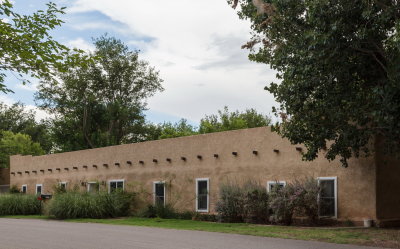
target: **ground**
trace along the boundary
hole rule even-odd
[[[168,229],[149,227],[115,225],[111,225],[92,223],[75,223],[50,220],[30,219],[0,219],[0,227],[1,241],[0,248],[9,249],[53,249],[86,248],[107,249],[111,248],[120,249],[130,248],[143,249],[197,249],[201,248],[214,249],[249,249],[285,249],[289,248],[294,249],[337,249],[341,248],[346,249],[367,249],[372,247],[336,244],[322,242],[272,238],[234,234]]]

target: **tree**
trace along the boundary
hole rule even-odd
[[[33,155],[35,156],[42,155],[46,152],[41,148],[39,143],[36,143],[32,141],[29,135],[19,133],[15,133],[8,131],[0,131],[0,168],[8,168],[10,163],[9,158],[12,155],[20,154],[23,155]]]
[[[35,119],[36,113],[31,110],[27,110],[25,106],[20,103],[16,103],[10,106],[0,102],[0,130],[6,131],[10,131],[14,133],[19,133],[26,134],[30,136],[33,142],[39,143],[44,150],[48,153],[52,150],[52,143],[47,122],[42,120],[43,121],[37,122]]]
[[[59,8],[53,3],[48,3],[46,11],[40,10],[30,15],[21,15],[14,12],[12,3],[8,0],[0,1],[0,91],[5,93],[11,91],[3,84],[6,76],[6,71],[17,73],[24,84],[30,81],[22,79],[24,73],[32,77],[52,79],[57,71],[64,71],[69,67],[73,65],[86,63],[88,58],[81,57],[82,50],[71,50],[53,39],[49,32],[62,24],[62,22],[57,16],[64,13],[64,8]]]
[[[232,130],[250,128],[261,127],[270,125],[271,121],[269,117],[258,113],[255,109],[247,109],[243,112],[240,112],[237,110],[231,113],[225,105],[224,110],[218,110],[218,115],[213,115],[207,116],[200,121],[200,125],[199,130],[200,133],[208,133],[225,131]]]
[[[143,112],[146,108],[146,99],[163,90],[158,72],[145,61],[139,59],[138,51],[130,51],[126,45],[116,38],[103,36],[94,40],[95,50],[91,55],[94,60],[88,67],[81,67],[71,68],[67,71],[57,74],[61,81],[44,80],[40,82],[36,100],[38,105],[43,109],[54,114],[53,129],[54,140],[61,151],[68,151],[100,147],[142,141],[145,133],[145,120]]]
[[[170,122],[166,122],[163,124],[159,126],[160,130],[160,134],[158,139],[174,138],[176,137],[189,136],[198,134],[198,133],[195,127],[189,124],[188,123],[186,119],[181,119],[180,121],[174,124]]]
[[[400,29],[400,4],[396,1],[374,0],[358,0],[354,1],[342,0],[329,1],[317,0],[308,1],[300,0],[234,0],[229,3],[240,6],[239,16],[244,19],[248,19],[252,22],[253,38],[242,47],[250,49],[249,58],[254,61],[268,64],[278,72],[277,77],[282,82],[270,84],[266,89],[274,95],[281,107],[274,109],[275,114],[282,117],[282,122],[274,126],[275,130],[294,144],[304,143],[307,149],[303,156],[305,160],[314,160],[321,149],[327,149],[326,158],[333,161],[338,156],[345,167],[349,164],[347,160],[353,156],[367,155],[371,152],[368,144],[375,138],[383,139],[388,152],[398,152],[400,147]]]

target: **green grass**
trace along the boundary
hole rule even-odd
[[[65,221],[71,222],[86,223],[96,223],[118,225],[127,225],[153,227],[186,230],[193,230],[215,232],[229,233],[258,236],[280,238],[319,241],[344,244],[353,244],[384,247],[400,248],[400,229],[383,229],[371,228],[367,229],[361,228],[314,228],[279,226],[258,225],[239,223],[217,223],[187,220],[167,219],[155,219],[128,217],[129,218],[107,219],[70,219]],[[43,219],[47,216],[7,216],[10,218],[39,218]]]

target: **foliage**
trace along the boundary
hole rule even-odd
[[[101,192],[93,194],[87,193],[73,192],[59,193],[55,194],[53,198],[48,205],[48,214],[54,216],[58,219],[87,218],[105,218],[126,216],[130,214],[131,207],[134,203],[135,194],[131,193],[117,191],[112,193]]]
[[[248,109],[243,112],[240,112],[237,110],[231,113],[225,105],[224,110],[218,110],[218,115],[211,115],[207,116],[200,121],[199,133],[209,133],[240,129],[249,128],[253,128],[257,127],[268,126],[271,122],[270,118],[261,114],[257,113],[256,109]]]
[[[52,147],[51,136],[50,138],[48,123],[45,121],[36,122],[35,117],[36,113],[32,110],[28,110],[24,104],[18,102],[10,106],[0,102],[0,130],[10,131],[14,133],[20,133],[29,135],[32,139],[32,141],[39,143],[43,149],[47,152],[51,151]]]
[[[267,223],[270,214],[269,211],[269,206],[268,195],[267,191],[265,187],[255,182],[249,181],[244,186],[245,193],[244,212],[245,222],[256,223]]]
[[[19,188],[18,189],[17,185],[12,185],[9,190],[9,193],[12,194],[20,193],[21,192]]]
[[[219,199],[216,205],[216,211],[219,216],[221,221],[226,222],[243,222],[244,210],[244,197],[243,190],[240,185],[231,182],[227,183],[221,184],[219,191]]]
[[[199,134],[196,130],[196,128],[189,124],[188,124],[186,119],[181,119],[180,121],[174,124],[167,122],[160,125],[160,132],[159,139],[173,138],[178,137],[194,135]]]
[[[10,158],[9,160],[10,155],[14,155],[18,154],[25,155],[42,155],[45,153],[38,143],[33,142],[29,136],[24,134],[18,133],[15,134],[9,131],[0,131],[0,167],[9,168]]]
[[[292,224],[293,218],[293,213],[294,215],[296,201],[293,197],[295,194],[295,190],[292,184],[288,184],[282,188],[275,188],[271,191],[269,196],[270,198],[270,207],[272,211],[271,218],[270,216],[270,221],[273,223],[288,225]]]
[[[35,195],[19,194],[2,194],[0,197],[0,216],[9,215],[26,215],[41,214],[41,203],[37,199]]]
[[[339,156],[344,167],[348,165],[347,159],[369,153],[368,144],[372,138],[377,137],[385,141],[385,147],[388,152],[398,152],[400,147],[400,36],[400,4],[396,1],[364,0],[351,1],[343,0],[331,1],[317,0],[309,1],[287,0],[228,0],[228,2],[240,6],[239,14],[241,18],[251,20],[253,37],[244,47],[250,49],[250,59],[257,62],[268,64],[278,72],[276,77],[282,82],[270,84],[266,89],[274,95],[281,107],[274,109],[275,115],[282,117],[282,123],[274,126],[275,130],[294,144],[304,143],[307,148],[303,158],[311,161],[316,158],[319,150],[327,148],[326,159],[333,160]]]
[[[149,204],[151,205],[147,205],[147,207],[139,213],[139,217],[148,218],[152,218],[173,219],[192,219],[193,215],[193,212],[188,211],[182,212],[177,212],[172,206],[168,204],[164,205],[153,205]]]
[[[269,215],[268,196],[265,187],[255,182],[250,181],[242,185],[232,182],[221,184],[219,199],[216,205],[216,210],[221,221],[226,222],[237,222],[266,223],[268,220]]]
[[[62,21],[57,16],[64,13],[64,8],[59,8],[53,3],[47,3],[47,10],[40,10],[30,15],[23,15],[16,13],[13,9],[13,3],[9,0],[0,1],[0,92],[10,92],[3,83],[6,76],[5,71],[17,72],[21,78],[25,73],[31,77],[53,79],[55,71],[64,71],[69,67],[74,65],[86,63],[87,58],[81,57],[81,51],[77,50],[72,51],[65,46],[59,43],[53,39],[49,32],[62,24]],[[24,84],[29,81],[21,80]]]
[[[201,213],[197,212],[192,216],[192,220],[200,221],[217,222],[218,220],[218,219],[217,215],[213,214]]]
[[[138,51],[130,51],[126,45],[116,38],[104,36],[94,40],[95,50],[92,56],[96,60],[87,67],[70,68],[67,72],[57,74],[61,81],[57,82],[49,80],[42,80],[39,86],[39,91],[36,95],[37,104],[43,109],[55,115],[53,126],[54,140],[61,151],[68,151],[108,146],[141,141],[145,138],[146,132],[145,121],[143,112],[146,107],[146,99],[152,96],[158,91],[163,90],[158,72],[145,61],[139,59]]]
[[[295,216],[304,216],[309,218],[311,224],[317,223],[318,219],[318,213],[319,207],[318,196],[320,193],[320,187],[317,179],[310,177],[308,177],[300,181],[297,180],[290,184],[294,187],[294,194],[291,198],[295,200]]]

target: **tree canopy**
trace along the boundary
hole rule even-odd
[[[64,71],[69,67],[73,65],[86,63],[88,58],[81,57],[83,51],[77,50],[72,50],[54,40],[49,32],[64,23],[57,16],[64,13],[64,8],[59,8],[53,3],[47,3],[47,10],[40,10],[30,15],[22,15],[14,12],[12,3],[8,0],[0,1],[0,91],[5,93],[10,91],[4,84],[6,72],[16,73],[18,78],[24,83],[29,81],[23,78],[25,74],[37,78],[54,78],[56,71]]]
[[[225,106],[223,110],[218,110],[218,115],[206,115],[200,122],[199,133],[209,133],[240,129],[260,127],[267,126],[271,124],[271,120],[269,117],[259,113],[254,109],[247,109],[243,112],[239,112],[238,110],[231,112],[229,111],[228,107]]]
[[[40,144],[32,141],[29,135],[18,133],[14,133],[10,131],[0,131],[0,167],[5,168],[9,168],[9,159],[11,155],[21,154],[22,155],[36,155],[34,156],[42,155],[46,152],[40,147]]]
[[[254,61],[267,64],[278,71],[277,76],[280,82],[271,83],[266,89],[274,95],[280,106],[274,109],[275,115],[282,117],[282,122],[273,127],[282,136],[289,139],[294,144],[303,143],[307,149],[303,159],[314,160],[321,149],[327,149],[326,158],[332,160],[339,156],[344,166],[348,165],[347,160],[353,156],[368,155],[370,141],[377,137],[385,141],[385,148],[390,152],[399,151],[400,145],[400,18],[400,5],[398,1],[367,0],[337,0],[333,1],[317,0],[308,1],[300,0],[231,0],[227,2],[240,7],[239,12],[240,18],[251,20],[253,37],[244,47],[250,49],[249,58]]]
[[[75,67],[56,75],[61,79],[57,81],[49,80],[44,80],[40,82],[36,100],[37,104],[43,109],[55,115],[52,125],[54,140],[60,151],[68,151],[100,147],[142,141],[145,132],[145,120],[143,112],[146,108],[146,100],[157,92],[163,90],[158,72],[145,61],[139,59],[139,51],[130,51],[128,47],[119,40],[112,37],[103,36],[94,40],[95,50],[91,56],[95,61],[86,67]]]
[[[175,123],[167,122],[158,125],[150,124],[147,125],[147,131],[145,140],[153,140],[186,136],[225,131],[231,130],[251,128],[267,126],[271,124],[271,121],[269,117],[259,113],[254,109],[247,109],[243,112],[239,112],[238,110],[232,112],[225,106],[223,110],[218,110],[218,114],[206,115],[200,122],[200,126],[198,127],[189,124],[185,118]]]
[[[35,119],[36,112],[29,110],[24,105],[20,103],[16,103],[10,106],[0,102],[0,131],[9,131],[15,133],[20,133],[24,134],[29,135],[33,142],[39,143],[44,150],[48,153],[51,151],[53,145],[51,139],[49,131],[48,123],[44,120],[37,122]]]

